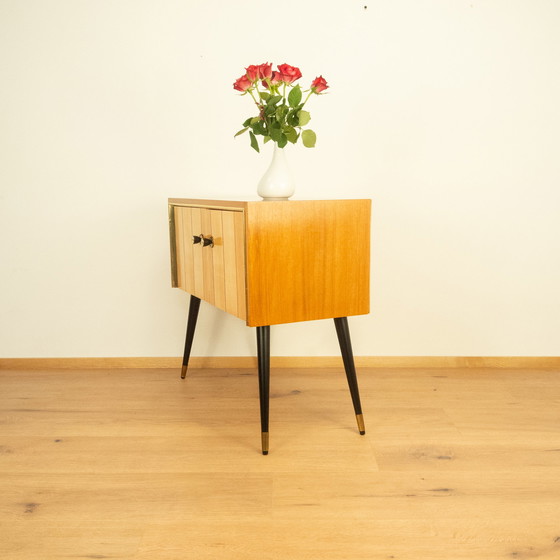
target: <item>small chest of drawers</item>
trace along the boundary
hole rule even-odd
[[[186,373],[200,301],[205,301],[245,321],[248,326],[256,327],[259,358],[259,381],[261,389],[261,420],[263,436],[263,453],[268,453],[268,406],[269,334],[271,325],[329,318],[334,318],[360,430],[364,432],[363,423],[346,317],[369,313],[370,227],[370,200],[329,200],[264,202],[184,199],[168,200],[171,255],[172,285],[191,294],[182,376]]]

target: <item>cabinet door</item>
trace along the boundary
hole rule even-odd
[[[215,306],[242,319],[246,319],[245,274],[244,225],[244,212],[192,207],[175,207],[175,223],[177,254],[177,281],[178,287]],[[213,243],[206,246],[201,242],[193,243],[193,236],[208,238],[212,237]]]

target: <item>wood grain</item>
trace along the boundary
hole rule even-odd
[[[248,326],[259,326],[369,313],[370,200],[318,200],[314,201],[247,203],[247,260]]]
[[[192,246],[193,262],[193,275],[194,285],[192,295],[202,299],[205,297],[204,277],[204,269],[202,249],[199,243]],[[191,235],[202,235],[202,210],[199,208],[191,208]]]
[[[233,217],[234,224],[235,246],[236,285],[237,289],[237,316],[242,319],[246,320],[247,316],[247,301],[246,264],[245,222],[245,215],[236,212]]]
[[[173,212],[174,216],[173,221],[173,228],[175,232],[175,239],[171,240],[174,245],[175,254],[174,255],[176,268],[175,271],[175,278],[172,279],[172,286],[185,290],[184,273],[185,268],[184,257],[184,242],[185,238],[183,224],[183,214],[179,208],[173,207]],[[173,258],[173,252],[172,254],[172,260]],[[172,275],[173,273],[173,267],[172,269]]]
[[[234,212],[221,212],[222,218],[224,245],[224,266],[228,273],[224,281],[225,295],[225,310],[235,316],[239,316],[238,302],[237,297],[238,292],[237,283],[238,281],[236,255],[236,234],[234,224]]]
[[[486,357],[435,356],[354,356],[357,367],[382,368],[416,368],[420,367],[436,369],[475,368],[495,369],[526,368],[533,370],[552,368],[560,368],[560,357],[516,356]],[[0,369],[62,369],[85,368],[101,369],[108,368],[180,368],[182,357],[80,357],[78,358],[0,358]],[[271,356],[271,362],[274,367],[322,368],[329,367],[340,367],[341,356]],[[194,368],[239,368],[256,367],[256,356],[191,356],[189,364]]]
[[[203,294],[202,299],[215,306],[215,298],[213,258],[212,248],[210,246],[204,247],[201,242],[197,247],[200,251],[202,257],[203,279]],[[206,208],[200,209],[201,217],[201,232],[205,237],[212,236],[212,216],[213,212],[220,212],[216,210],[213,211]]]
[[[194,293],[194,272],[193,253],[191,217],[192,213],[190,208],[181,208],[175,207],[175,224],[177,236],[176,243],[177,273],[178,287],[190,293]]]
[[[211,227],[210,231],[214,241],[213,247],[206,249],[212,257],[213,268],[214,301],[214,305],[220,309],[227,310],[226,301],[226,283],[224,259],[224,251],[225,241],[222,224],[222,216],[228,212],[215,211],[211,211]]]
[[[235,199],[227,200],[223,199],[219,200],[209,199],[200,199],[178,198],[169,198],[168,200],[169,204],[176,206],[182,206],[217,209],[243,212],[246,207],[247,203],[245,200],[233,200]]]
[[[170,259],[171,285],[175,288],[179,287],[178,268],[178,258],[177,251],[179,242],[179,238],[183,238],[182,230],[179,229],[178,224],[179,215],[178,214],[177,208],[170,204],[168,204],[168,219],[170,250]]]
[[[178,372],[139,369],[133,370],[0,371],[0,557],[13,560],[76,558],[118,558],[122,560],[244,559],[367,560],[443,560],[556,559],[560,557],[560,421],[560,370],[453,368],[361,369],[359,379],[368,431],[364,437],[357,434],[343,369],[284,369],[271,372],[271,454],[264,458],[260,453],[257,376],[253,369],[193,369],[186,381],[180,381]]]

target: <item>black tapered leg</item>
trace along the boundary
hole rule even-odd
[[[269,421],[269,407],[270,353],[270,326],[257,327],[257,343],[258,365],[259,390],[260,402],[261,426],[261,435],[262,451],[263,455],[267,455],[269,446],[269,431],[268,427]]]
[[[354,408],[359,431],[361,435],[365,435],[365,428],[362,411],[356,374],[348,324],[347,317],[342,317],[338,318],[334,318],[335,325],[340,346],[344,365]]]
[[[193,341],[196,324],[201,300],[196,297],[191,295],[188,317],[184,353],[181,373],[181,377],[183,380],[186,376],[187,369]]]

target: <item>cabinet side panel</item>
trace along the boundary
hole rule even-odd
[[[370,200],[332,200],[328,201],[307,201],[250,203],[248,207],[247,226],[247,277],[249,297],[248,324],[254,326],[364,314],[369,312]]]
[[[224,237],[222,225],[222,214],[228,213],[217,210],[211,210],[211,230],[214,241],[214,247],[206,249],[212,254],[213,269],[214,291],[214,305],[222,310],[226,310],[225,280],[224,261]]]
[[[175,206],[170,203],[168,205],[168,225],[169,229],[170,251],[171,279],[172,287],[179,287],[178,273],[177,269],[178,265],[177,244],[178,240],[177,229],[177,218]]]
[[[184,290],[184,268],[185,270],[184,261],[183,248],[184,244],[183,223],[183,214],[182,209],[175,207],[173,209],[173,230],[171,234],[173,236],[172,243],[174,247],[172,245],[172,256],[174,250],[175,266],[174,275],[175,275],[173,284],[174,286]]]

